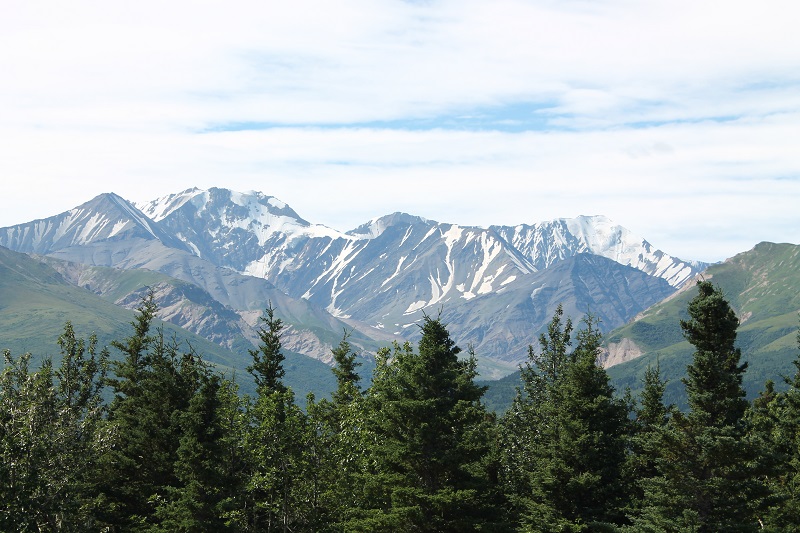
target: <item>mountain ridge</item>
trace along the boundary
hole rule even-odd
[[[325,311],[332,318],[314,319],[331,327],[338,319],[373,340],[414,338],[414,327],[425,314],[446,310],[454,336],[474,342],[483,360],[501,374],[510,371],[524,356],[519,349],[534,341],[545,322],[513,325],[493,322],[491,314],[504,314],[501,302],[514,300],[518,305],[529,306],[544,294],[534,281],[559,264],[589,264],[577,256],[587,254],[609,260],[588,266],[603,276],[591,281],[592,290],[580,281],[564,285],[582,291],[574,307],[590,308],[607,318],[606,329],[620,325],[682,283],[688,274],[698,272],[704,265],[675,259],[602,216],[582,217],[513,227],[493,226],[486,228],[449,224],[398,212],[373,219],[346,233],[307,221],[281,200],[256,191],[242,193],[222,188],[193,188],[136,205],[109,192],[55,217],[0,229],[0,246],[78,263],[122,269],[149,269],[198,286],[219,303],[251,321],[271,293],[286,306],[308,306]],[[312,356],[321,359],[334,336],[296,320],[293,324],[299,334],[304,331],[323,336]],[[255,283],[269,283],[256,291],[237,288]],[[633,298],[630,284],[648,288]],[[483,324],[476,324],[468,315],[482,316]],[[187,308],[195,304],[184,290]],[[590,281],[595,276],[586,271],[583,277]],[[174,286],[169,290],[170,298],[178,294]],[[259,294],[250,301],[243,298],[248,294]]]

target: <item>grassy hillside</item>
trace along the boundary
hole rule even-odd
[[[761,390],[766,379],[771,379],[780,385],[782,375],[793,375],[795,370],[792,362],[799,353],[797,348],[798,314],[800,310],[800,246],[788,244],[761,243],[752,250],[738,255],[723,263],[709,267],[703,276],[721,288],[740,319],[737,342],[749,367],[743,381],[749,397],[754,397]],[[686,310],[689,301],[696,293],[694,286],[688,286],[684,291],[650,309],[638,320],[614,331],[606,338],[609,343],[629,339],[644,351],[642,357],[610,368],[609,373],[618,389],[630,388],[638,392],[646,367],[658,360],[664,375],[670,380],[665,395],[668,400],[679,405],[685,405],[683,386],[680,380],[685,374],[686,366],[691,362],[692,348],[682,337],[679,321],[687,317]]]
[[[35,360],[47,356],[58,359],[59,349],[56,342],[67,320],[71,321],[77,334],[84,338],[95,332],[100,346],[108,346],[113,339],[122,339],[131,334],[130,322],[134,319],[135,313],[117,306],[87,290],[68,284],[60,274],[44,263],[30,257],[0,247],[0,350],[9,349],[14,354],[30,352]],[[175,335],[182,343],[188,342],[205,359],[215,364],[221,372],[236,376],[243,392],[253,392],[252,377],[245,371],[251,359],[246,349],[233,352],[171,324],[159,322],[163,327],[167,336]],[[304,399],[307,393],[313,391],[319,397],[326,395],[335,388],[335,380],[328,366],[316,360],[291,352],[286,352],[286,383],[293,388],[299,399]],[[120,288],[121,294],[138,286],[158,281],[164,275],[139,271],[124,277],[126,287]],[[112,357],[118,355],[112,349]]]

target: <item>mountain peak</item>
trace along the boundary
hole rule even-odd
[[[425,218],[401,212],[394,212],[394,213],[371,219],[370,221],[354,229],[347,232],[348,235],[365,238],[375,238],[381,235],[387,228],[401,225],[428,224],[433,222]]]
[[[73,246],[78,246],[108,239],[135,238],[169,240],[169,236],[165,234],[145,215],[131,203],[113,192],[101,194],[79,206],[54,216],[6,228],[0,231],[0,244],[16,251],[39,253],[43,254]]]

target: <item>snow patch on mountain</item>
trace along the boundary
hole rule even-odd
[[[124,257],[133,256],[128,239],[138,239],[136,254],[145,254],[144,250],[178,249],[191,259],[200,258],[217,268],[265,279],[292,298],[305,299],[309,304],[332,315],[385,328],[387,332],[419,322],[425,312],[459,308],[453,323],[473,334],[475,342],[484,342],[491,353],[502,353],[510,341],[502,335],[485,336],[490,327],[477,318],[488,305],[494,310],[482,315],[492,324],[500,312],[512,317],[522,309],[527,309],[526,321],[540,320],[545,308],[539,304],[565,298],[572,289],[586,292],[585,286],[601,292],[620,283],[626,292],[629,274],[619,274],[629,266],[662,279],[642,282],[641,295],[652,289],[653,281],[678,286],[697,272],[703,265],[677,260],[604,217],[580,217],[512,227],[496,226],[485,228],[441,223],[400,212],[376,218],[346,233],[306,221],[281,200],[255,191],[239,192],[218,188],[191,189],[135,206],[109,193],[59,216],[0,231],[0,243],[14,249],[45,254],[88,243],[96,248],[73,253],[92,264],[112,264],[103,239],[110,239],[124,251]],[[609,320],[626,320],[630,304],[627,293],[610,303]],[[222,294],[221,285],[192,271],[190,279]],[[544,274],[552,269],[572,276],[567,280]],[[572,261],[577,255],[586,253],[601,261]],[[593,272],[597,269],[611,277],[601,280]],[[562,265],[578,264],[568,273]],[[40,249],[34,247],[35,242],[48,243]]]
[[[406,315],[412,314],[417,311],[427,306],[428,304],[425,300],[419,300],[421,301],[412,302],[404,312],[403,314]]]

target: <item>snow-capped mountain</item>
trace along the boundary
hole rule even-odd
[[[455,339],[473,341],[482,356],[512,363],[525,357],[524,346],[533,342],[550,315],[555,299],[541,300],[543,293],[573,300],[579,315],[588,309],[604,318],[603,329],[617,327],[694,275],[703,265],[682,261],[660,251],[604,217],[582,217],[514,227],[467,227],[433,221],[400,212],[377,218],[344,233],[306,220],[280,200],[257,192],[240,193],[214,187],[208,190],[191,189],[136,206],[113,194],[104,194],[77,208],[51,218],[0,229],[0,245],[19,251],[39,253],[83,264],[126,268],[148,268],[198,286],[226,307],[242,314],[267,305],[259,298],[247,299],[246,279],[264,280],[289,298],[344,320],[375,340],[377,332],[411,338],[422,315],[443,312]],[[534,305],[536,313],[521,313],[530,323],[526,331],[503,310]],[[584,259],[571,263],[582,268],[550,269],[582,254],[604,259],[593,263]],[[541,323],[531,318],[535,314],[544,318]],[[302,318],[293,327],[302,330]]]
[[[634,235],[627,229],[614,223],[604,216],[581,216],[573,219],[558,219],[533,225],[505,226],[491,226],[494,230],[525,256],[537,270],[545,269],[557,262],[580,253],[588,253],[605,257],[624,265],[632,267],[654,276],[663,278],[675,287],[679,287],[707,265],[696,262],[682,261],[654,248],[651,244],[642,238]]]
[[[240,193],[220,188],[201,190],[195,188],[136,206],[160,227],[182,241],[197,256],[243,273],[251,271],[263,256],[263,249],[275,249],[307,238],[344,237],[341,233],[321,225],[313,225],[303,219],[287,205],[276,198],[257,192]]]
[[[102,241],[138,238],[147,240],[156,239],[169,246],[181,247],[181,242],[162,230],[130,202],[113,193],[106,193],[98,196],[88,202],[59,215],[14,226],[0,229],[0,244],[18,252],[47,254],[51,251],[76,246],[80,246]]]

